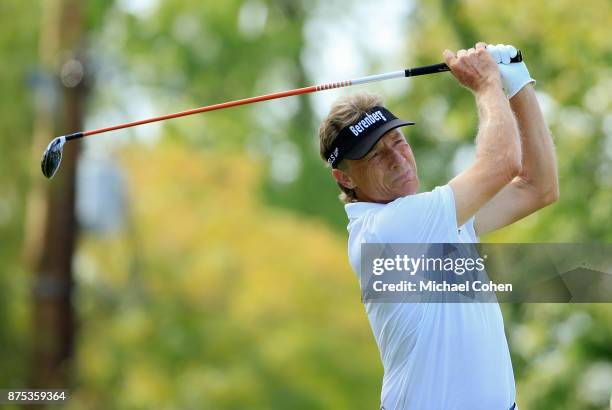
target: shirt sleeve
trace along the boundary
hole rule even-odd
[[[448,184],[428,192],[399,198],[390,203],[374,216],[372,223],[372,229],[380,242],[393,243],[449,243],[458,241],[455,204],[453,191]]]
[[[479,242],[479,239],[477,234],[476,234],[474,225],[475,221],[475,216],[474,214],[461,228],[461,229],[465,229],[467,232],[471,241],[474,242]]]

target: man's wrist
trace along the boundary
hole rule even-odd
[[[491,121],[498,123],[504,123],[513,119],[512,109],[508,98],[501,85],[494,86],[492,85],[485,88],[474,94],[481,124],[484,124],[483,121],[487,123]]]
[[[510,102],[512,103],[516,103],[527,96],[527,94],[531,93],[535,93],[535,89],[534,87],[535,81],[531,81],[533,82],[529,82],[511,97],[509,97]]]
[[[518,81],[514,80],[513,84],[508,85],[508,90],[506,90],[509,99],[513,98],[519,93],[524,90],[530,85],[534,85],[536,81],[529,76],[528,76]]]
[[[490,96],[501,95],[505,96],[502,83],[500,79],[492,79],[485,82],[476,90],[473,91],[478,100],[481,97]]]

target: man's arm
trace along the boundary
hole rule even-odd
[[[527,85],[509,101],[518,123],[522,148],[521,172],[491,200],[476,213],[475,228],[478,236],[510,224],[556,201],[559,195],[559,189],[554,145],[537,100],[533,85]]]
[[[501,79],[497,65],[487,52],[484,43],[478,43],[474,49],[458,51],[456,58],[453,53],[447,50],[444,54],[445,61],[458,81],[474,92],[479,114],[479,130],[477,138],[477,150],[475,163],[449,182],[454,194],[456,210],[457,225],[461,226],[489,201],[519,173],[521,164],[521,148],[517,124],[508,100],[502,89]]]

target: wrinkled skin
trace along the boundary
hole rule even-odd
[[[358,160],[352,160],[344,159],[341,163],[339,169],[332,170],[334,178],[344,186],[354,190],[359,201],[382,203],[387,203],[401,197],[417,193],[419,185],[416,162],[411,149],[400,129],[395,129],[385,134],[370,151],[366,156]]]

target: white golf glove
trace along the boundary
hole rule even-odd
[[[514,63],[510,63],[510,59],[517,55],[517,49],[510,45],[496,44],[498,45],[488,45],[486,48],[498,65],[501,75],[503,87],[508,97],[511,98],[519,92],[526,84],[535,83],[535,79],[532,79],[524,62]]]

